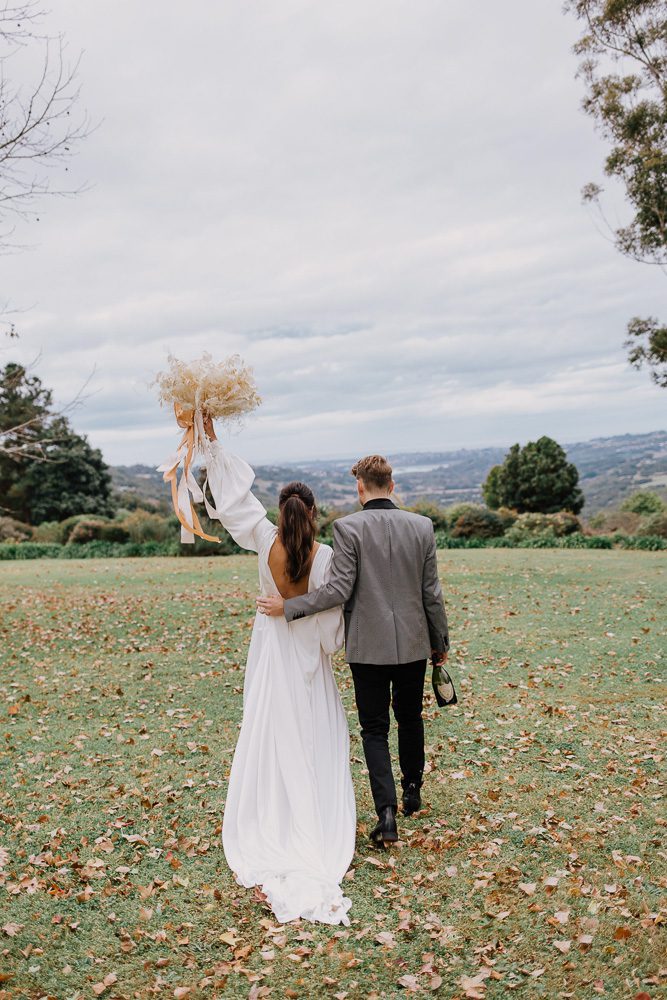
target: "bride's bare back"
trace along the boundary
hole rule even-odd
[[[313,544],[305,573],[297,583],[292,582],[287,573],[287,552],[279,537],[276,538],[268,554],[268,565],[275,584],[281,596],[285,599],[303,595],[308,592],[309,578],[314,556],[319,546],[319,542]]]

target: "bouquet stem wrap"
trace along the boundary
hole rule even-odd
[[[212,420],[221,420],[226,423],[239,422],[244,414],[251,412],[262,403],[251,370],[237,354],[216,363],[207,352],[200,358],[186,363],[168,355],[168,370],[158,373],[153,384],[158,385],[160,403],[173,406],[177,422],[184,432],[176,453],[158,468],[166,482],[170,482],[173,507],[181,526],[181,543],[194,543],[195,536],[220,544],[221,538],[203,532],[193,504],[204,502],[210,517],[219,519],[218,513],[206,500],[206,480],[202,491],[192,471],[193,457],[198,453],[210,454],[211,449],[204,428],[204,414]],[[179,480],[179,469],[182,463],[183,468]]]
[[[174,402],[174,410],[177,423],[184,431],[176,453],[157,468],[162,472],[164,481],[170,483],[173,507],[181,526],[181,542],[193,544],[196,536],[209,541],[220,543],[220,538],[204,532],[195,510],[194,503],[205,501],[206,482],[202,491],[192,471],[192,461],[197,452],[204,449],[207,441],[203,424],[203,416],[201,408],[187,409]],[[178,472],[182,462],[183,468],[179,481]]]

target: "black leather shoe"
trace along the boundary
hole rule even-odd
[[[398,836],[396,820],[396,807],[390,805],[381,810],[378,823],[369,834],[370,840],[378,846],[385,846],[398,840]]]
[[[417,812],[421,809],[421,805],[420,786],[415,782],[411,782],[404,788],[402,798],[403,812],[405,816],[409,816]]]

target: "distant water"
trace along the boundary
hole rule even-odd
[[[429,472],[438,469],[444,469],[449,467],[449,463],[432,463],[434,464],[420,465],[415,465],[393,468],[393,474],[398,474],[422,472]]]

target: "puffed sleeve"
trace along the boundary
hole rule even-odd
[[[344,646],[344,622],[342,606],[339,605],[318,613],[316,617],[320,636],[320,643],[323,651],[328,655],[332,655]],[[333,553],[329,546],[325,546],[328,552],[324,565],[323,577],[321,584],[328,582],[331,572],[331,562]]]
[[[257,552],[275,538],[275,527],[268,519],[263,505],[250,490],[255,477],[253,470],[243,459],[227,451],[219,441],[208,441],[205,454],[208,482],[214,502],[214,507],[205,499],[206,508],[210,518],[218,519],[241,548]]]

